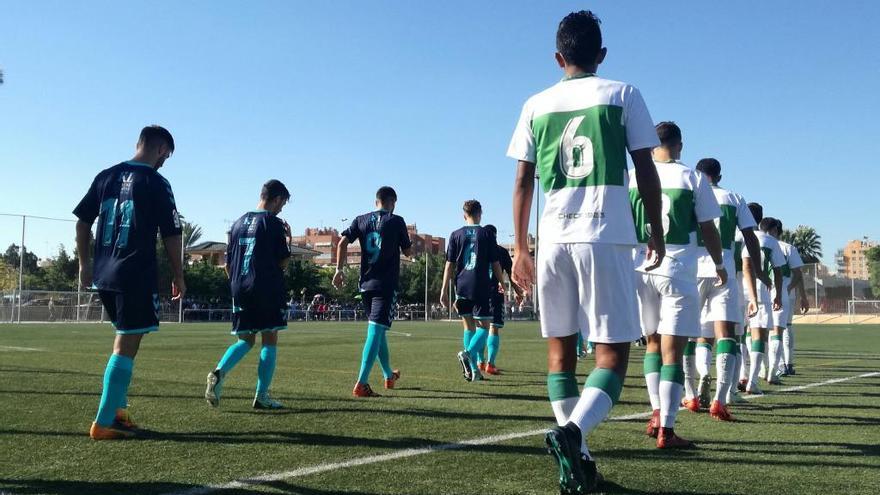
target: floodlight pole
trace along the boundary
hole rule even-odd
[[[426,246],[425,255],[425,305],[424,309],[425,313],[425,321],[429,320],[428,310],[429,300],[428,290],[429,278],[429,252]]]
[[[181,271],[184,272],[185,256],[185,250],[186,248],[185,243],[185,239],[182,239],[181,256]],[[181,295],[179,304],[178,319],[179,324],[183,322],[183,295]]]
[[[818,271],[819,263],[818,260],[814,266],[814,294],[815,304],[814,306],[818,312],[819,309],[818,280]]]
[[[17,323],[21,322],[22,301],[23,293],[22,294],[23,287],[23,265],[25,250],[24,250],[26,222],[26,216],[22,214],[22,230],[20,250],[19,278],[17,309]]]

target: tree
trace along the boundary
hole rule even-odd
[[[18,286],[18,276],[17,271],[4,263],[0,263],[0,291],[6,291],[16,289]]]
[[[310,261],[302,260],[292,260],[287,266],[284,275],[285,283],[286,287],[296,300],[300,300],[305,289],[306,298],[310,300],[311,296],[317,293],[326,293],[330,283],[330,279],[322,274],[320,268]]]
[[[794,231],[785,230],[780,237],[783,241],[793,245],[797,248],[804,263],[817,263],[822,256],[822,247],[821,236],[817,234],[814,228],[800,224]]]
[[[401,267],[399,298],[402,304],[423,304],[425,297],[425,256],[423,254],[416,257],[414,261]],[[429,303],[439,301],[440,292],[445,262],[445,255],[429,255],[428,266],[428,289]]]
[[[17,271],[20,265],[20,247],[15,244],[11,244],[3,255],[0,255],[0,259],[10,267]],[[25,249],[23,268],[23,272],[26,274],[38,272],[38,259],[35,254]]]
[[[182,230],[183,244],[186,249],[192,248],[202,238],[203,234],[202,228],[197,224],[185,221],[182,221]]]
[[[185,266],[184,272],[188,293],[196,297],[214,299],[226,302],[230,300],[230,288],[228,278],[223,269],[212,265],[205,260],[201,260],[190,265]]]
[[[880,294],[880,246],[875,246],[867,250],[865,254],[869,265],[869,278],[873,297],[878,297]]]

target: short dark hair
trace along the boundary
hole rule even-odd
[[[262,187],[260,196],[262,200],[269,201],[279,197],[285,201],[289,200],[291,195],[287,188],[280,180],[273,179],[266,182]]]
[[[383,205],[384,204],[390,201],[397,201],[397,195],[395,191],[392,187],[388,186],[382,186],[377,190],[376,195],[376,199],[380,201]]]
[[[755,221],[759,223],[763,218],[763,207],[758,203],[752,202],[747,205]]]
[[[163,144],[167,145],[173,153],[175,146],[173,137],[167,129],[158,125],[150,125],[142,129],[139,138],[139,142],[143,142],[143,147],[153,149]]]
[[[716,159],[712,158],[703,158],[697,163],[696,170],[706,175],[711,178],[716,180],[720,177],[721,173],[721,166],[720,162]]]
[[[563,57],[567,64],[583,68],[593,66],[602,47],[602,36],[600,26],[601,22],[599,18],[589,10],[582,10],[577,12],[573,12],[564,17],[559,24],[556,36],[556,49]]]
[[[467,215],[472,217],[478,214],[482,214],[482,206],[478,200],[473,199],[465,201],[463,206],[463,210]]]
[[[682,141],[682,135],[679,127],[674,121],[664,121],[657,124],[655,127],[657,134],[662,146],[674,146],[680,144]]]
[[[759,223],[760,230],[766,233],[773,229],[777,226],[777,220],[772,217],[764,217]]]
[[[777,218],[776,220],[775,218],[776,227],[781,235],[782,231],[783,233],[783,225],[781,220]]]
[[[497,237],[497,229],[494,225],[490,224],[484,227],[493,237]]]

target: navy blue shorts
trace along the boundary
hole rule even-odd
[[[492,313],[492,327],[501,328],[504,326],[505,306],[505,295],[495,292],[491,297],[490,301]]]
[[[108,316],[115,328],[118,335],[143,334],[158,331],[159,323],[159,311],[160,307],[158,294],[131,292],[120,292],[99,290],[99,297]]]
[[[460,297],[456,299],[455,308],[459,315],[459,316],[464,317],[470,316],[477,320],[488,320],[492,319],[491,309],[488,295],[484,298],[480,298],[476,300]]]
[[[270,331],[277,331],[287,329],[287,322],[286,318],[287,312],[287,307],[238,307],[233,304],[232,323],[232,335],[247,335]]]
[[[362,292],[363,303],[368,316],[369,321],[383,326],[387,328],[391,327],[394,312],[397,305],[397,295],[396,291],[389,292],[387,291],[371,290]]]

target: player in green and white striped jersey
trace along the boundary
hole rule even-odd
[[[712,418],[727,421],[733,420],[726,406],[731,389],[737,378],[736,362],[740,348],[736,338],[743,333],[742,328],[737,335],[737,324],[742,322],[744,311],[740,302],[743,292],[736,278],[731,277],[725,285],[716,287],[714,280],[716,275],[712,257],[706,252],[700,256],[698,272],[698,284],[701,298],[700,303],[702,310],[702,337],[697,340],[696,355],[696,368],[700,375],[699,406],[708,408]],[[725,267],[729,273],[735,273],[737,267],[734,257],[736,234],[740,234],[744,244],[751,256],[756,258],[760,256],[760,247],[754,231],[757,225],[744,199],[739,195],[718,186],[722,177],[720,162],[713,158],[705,158],[698,162],[696,169],[704,175],[712,186],[712,190],[721,210],[721,216],[717,223],[721,239]],[[714,400],[709,404],[711,351],[714,339],[717,339],[716,356],[716,366],[717,382]],[[752,314],[757,311],[757,290],[754,277],[749,277],[745,288],[748,292],[748,313]],[[686,381],[689,369],[686,361],[685,366]],[[691,397],[690,407],[698,404]]]
[[[759,203],[749,203],[749,208],[754,218],[759,224],[761,230],[755,233],[761,248],[761,260],[753,260],[748,250],[744,250],[742,254],[744,272],[754,269],[773,279],[773,293],[762,283],[758,288],[758,310],[755,316],[750,319],[751,336],[750,365],[749,375],[745,392],[752,394],[762,394],[757,382],[762,361],[766,352],[769,331],[773,324],[773,311],[781,309],[781,297],[782,285],[781,268],[785,263],[785,259],[777,241],[773,237],[766,233],[770,223],[764,222],[763,209]]]
[[[801,269],[804,265],[797,247],[780,240],[779,243],[786,260],[786,265],[782,267],[783,283],[782,300],[784,309],[778,314],[774,312],[775,324],[779,339],[777,339],[775,352],[770,352],[779,363],[773,370],[778,369],[781,376],[794,374],[793,359],[794,340],[792,330],[792,320],[796,309],[805,315],[809,308],[809,302],[805,294],[803,278]],[[782,223],[779,219],[775,219],[775,224],[770,233],[774,238],[779,239],[783,231]],[[774,343],[771,339],[771,351],[774,351]],[[793,290],[797,290],[795,294],[791,294]],[[799,298],[800,306],[796,304]]]
[[[666,251],[662,231],[659,178],[649,152],[658,142],[649,112],[638,90],[630,85],[598,77],[594,74],[606,55],[598,20],[591,12],[581,11],[567,15],[558,26],[556,59],[565,76],[562,81],[531,97],[524,106],[507,154],[518,162],[514,198],[515,247],[513,278],[521,287],[531,288],[535,282],[535,266],[528,250],[528,228],[536,168],[546,200],[540,231],[537,288],[541,306],[541,332],[548,342],[548,393],[559,426],[546,434],[548,448],[558,461],[560,487],[564,493],[585,493],[593,490],[600,478],[583,438],[604,420],[619,397],[626,373],[630,343],[639,338],[638,321],[631,251],[637,240],[628,195],[627,150],[632,159],[654,234],[651,243],[658,266]],[[582,395],[578,397],[576,341],[578,331],[595,344],[596,367],[588,376]]]
[[[647,221],[635,174],[630,174],[630,194],[639,246],[634,253],[638,273],[636,277],[642,331],[647,340],[644,362],[645,379],[653,411],[647,430],[649,436],[656,436],[658,448],[688,448],[694,445],[674,433],[675,418],[680,405],[684,375],[681,358],[688,339],[700,337],[700,312],[697,276],[700,253],[708,250],[713,260],[718,286],[726,286],[728,277],[723,260],[721,239],[714,223],[722,214],[707,178],[679,162],[682,148],[681,130],[674,122],[661,122],[656,128],[661,145],[653,149],[653,157],[661,183],[666,255],[659,268],[649,273],[642,267],[649,262],[647,244],[652,230]],[[697,241],[698,229],[706,247],[699,247]]]

